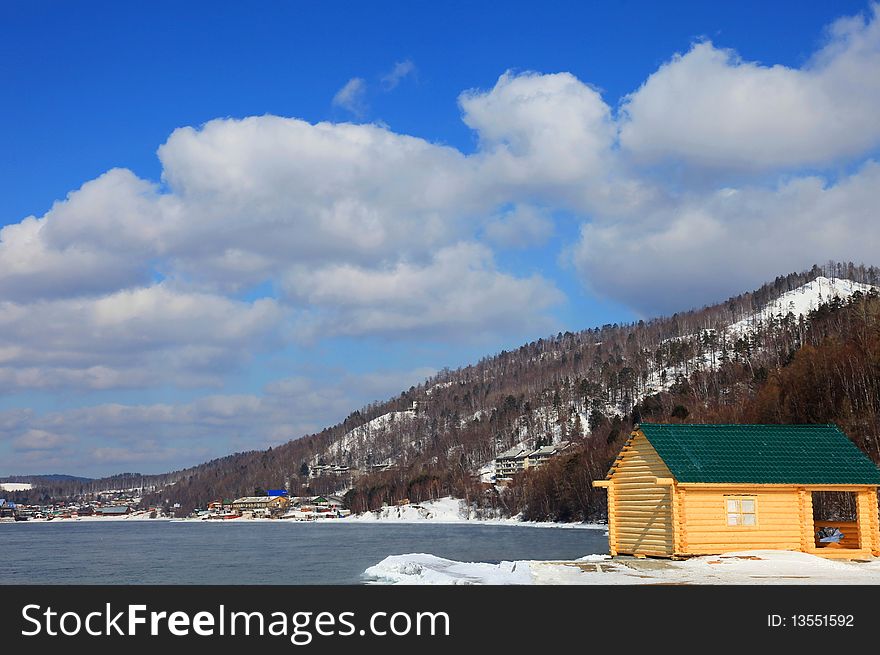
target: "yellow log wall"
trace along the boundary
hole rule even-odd
[[[798,488],[783,488],[773,489],[743,486],[738,486],[725,489],[702,489],[698,486],[680,485],[677,490],[681,500],[681,514],[684,522],[677,527],[681,532],[680,543],[683,547],[679,554],[700,555],[717,554],[734,550],[770,549],[801,550],[806,543],[803,532],[803,520],[807,515],[812,523],[812,503],[798,493]],[[726,496],[754,496],[756,500],[756,526],[728,526],[726,514]]]
[[[859,535],[861,548],[870,551],[875,555],[880,555],[880,518],[878,514],[877,489],[872,489],[862,491],[857,494],[857,505],[858,519],[862,528]]]
[[[609,535],[612,551],[623,554],[637,554],[657,556],[671,556],[674,552],[674,540],[672,498],[672,486],[657,485],[656,478],[671,478],[671,474],[654,449],[643,435],[637,433],[625,446],[614,465],[609,490]]]

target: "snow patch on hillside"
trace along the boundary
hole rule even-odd
[[[596,529],[607,530],[607,526],[593,523],[563,523],[522,521],[519,516],[504,518],[487,518],[484,514],[479,516],[473,508],[468,508],[464,500],[448,497],[444,497],[434,500],[426,501],[416,504],[409,504],[398,506],[388,506],[376,511],[354,514],[344,519],[345,522],[419,523],[468,524],[579,529]]]
[[[723,335],[716,335],[720,338],[725,338],[731,344],[741,338],[746,338],[757,333],[760,328],[791,314],[797,319],[802,316],[806,318],[812,311],[836,298],[845,301],[858,292],[866,294],[878,288],[871,285],[840,278],[830,278],[819,276],[815,280],[783,294],[766,305],[759,311],[747,316],[736,322],[722,328]],[[644,393],[635,398],[636,403],[647,395],[670,389],[680,377],[688,378],[692,372],[702,370],[711,370],[720,364],[722,352],[719,348],[710,348],[697,357],[690,359],[682,366],[672,366],[661,369],[653,368],[650,372]],[[714,330],[703,330],[698,334],[672,338],[665,341],[693,340],[699,338],[716,336]]]
[[[0,490],[12,492],[17,491],[26,491],[32,489],[33,485],[30,483],[13,483],[8,482],[4,483],[0,483]]]
[[[836,278],[832,279],[821,276],[811,282],[785,293],[775,300],[769,303],[760,311],[728,327],[728,331],[736,336],[752,331],[758,324],[765,324],[772,319],[785,316],[790,313],[797,317],[802,315],[806,317],[810,312],[836,298],[846,300],[858,292],[866,294],[875,288],[871,285],[859,283],[846,279]]]
[[[328,447],[326,454],[329,459],[341,458],[350,451],[368,448],[369,443],[374,436],[388,430],[393,424],[405,421],[412,421],[416,416],[416,412],[412,410],[393,411],[375,418],[360,426],[349,431]]]
[[[377,511],[354,515],[350,516],[347,520],[360,521],[412,522],[432,521],[437,522],[459,522],[469,520],[470,514],[465,506],[464,501],[448,497],[417,504],[410,504],[399,506],[389,506]]]

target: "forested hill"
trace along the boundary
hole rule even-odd
[[[510,352],[504,351],[458,370],[446,370],[392,399],[356,410],[342,423],[264,451],[238,453],[185,470],[141,479],[140,484],[156,491],[145,496],[144,503],[180,503],[183,512],[217,498],[230,498],[284,485],[294,493],[348,491],[348,502],[356,512],[408,497],[412,502],[452,494],[497,512],[563,520],[597,519],[604,512],[604,495],[592,492],[591,480],[603,477],[634,421],[837,423],[876,461],[880,462],[880,268],[831,263],[780,277],[756,290],[706,308],[626,325],[608,325],[539,339]],[[521,475],[503,491],[486,482],[494,456],[517,445],[533,447],[562,441],[572,442],[566,453],[541,470]],[[100,480],[81,485],[57,482],[52,492],[71,495],[101,486]],[[360,472],[353,481],[346,467]]]

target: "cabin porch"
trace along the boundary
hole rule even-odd
[[[822,488],[806,490],[812,515],[812,538],[804,540],[807,546],[805,552],[830,559],[864,559],[879,555],[874,537],[878,522],[877,496],[875,489],[847,490]]]

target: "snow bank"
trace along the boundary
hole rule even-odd
[[[625,558],[613,559],[606,555],[589,555],[571,562],[549,561],[517,561],[498,564],[458,562],[424,554],[395,555],[365,570],[364,577],[375,583],[400,584],[574,584],[578,585],[691,584],[880,584],[880,558],[869,562],[837,561],[799,552],[762,550],[729,553],[680,561]]]
[[[500,584],[532,584],[528,562],[502,562],[498,564],[478,563],[464,563],[438,557],[428,554],[407,554],[390,556],[365,570],[364,577],[371,582],[389,584],[418,585]]]

